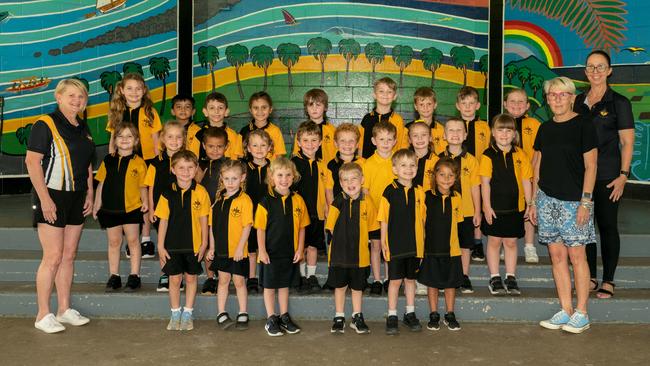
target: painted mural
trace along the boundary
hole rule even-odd
[[[542,84],[545,80],[558,76],[567,76],[574,80],[579,89],[585,89],[588,85],[584,70],[584,61],[591,49],[598,48],[609,50],[612,59],[613,73],[609,80],[613,89],[625,96],[631,101],[635,120],[635,131],[636,137],[630,178],[640,181],[650,181],[650,78],[650,42],[647,36],[647,15],[650,10],[650,2],[640,0],[632,1],[609,0],[585,1],[581,0],[565,1],[536,1],[508,0],[505,7],[504,48],[504,85],[506,89],[513,86],[525,88],[528,94],[531,107],[528,113],[542,121],[549,120],[549,111],[543,96]]]

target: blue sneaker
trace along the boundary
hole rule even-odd
[[[557,312],[553,317],[547,320],[540,321],[539,325],[547,329],[557,330],[560,329],[568,323],[571,319],[569,315],[564,310],[560,310],[562,311]]]
[[[184,330],[186,331],[193,330],[193,320],[192,313],[184,311],[183,310],[181,317],[179,330]]]
[[[167,330],[180,330],[181,316],[181,312],[180,310],[178,311],[172,311],[171,317],[169,322],[167,326]]]
[[[566,324],[562,326],[562,330],[572,333],[577,334],[581,333],[586,330],[589,329],[590,325],[589,319],[587,314],[582,313],[576,310],[573,314],[570,319]]]

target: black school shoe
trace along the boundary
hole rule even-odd
[[[203,294],[215,294],[217,290],[217,280],[213,278],[208,278],[204,281],[201,292]]]
[[[463,281],[460,287],[460,289],[461,293],[465,294],[469,294],[474,293],[474,291],[470,280],[468,276],[466,275],[463,276]]]
[[[169,290],[169,277],[165,274],[164,274],[160,276],[158,284],[156,291],[159,292],[168,292]]]
[[[370,289],[370,295],[373,296],[381,296],[383,288],[382,283],[378,281],[375,281],[371,284]]]
[[[105,288],[105,292],[114,292],[121,288],[122,287],[121,278],[119,275],[111,275],[108,280]]]
[[[385,331],[387,335],[395,335],[399,334],[399,330],[398,325],[399,321],[397,316],[395,315],[391,315],[387,317],[386,323],[386,327]]]
[[[404,325],[408,327],[410,331],[414,332],[418,332],[422,330],[422,327],[414,312],[404,313],[403,319],[402,321]]]
[[[140,289],[141,287],[141,280],[139,276],[135,274],[132,274],[128,276],[127,282],[125,288],[124,292],[134,292]]]
[[[321,291],[322,289],[320,285],[316,276],[312,274],[307,280],[307,286],[309,287],[309,291],[313,293],[317,293]]]
[[[250,293],[252,292],[259,293],[259,282],[258,278],[248,278],[246,284],[248,292]]]
[[[440,314],[437,312],[431,312],[429,316],[429,321],[427,325],[427,329],[436,331],[440,329]]]
[[[363,313],[359,313],[354,315],[351,322],[350,327],[355,330],[357,334],[366,334],[370,333],[370,331],[364,320]]]
[[[266,323],[265,325],[265,329],[268,335],[273,337],[282,336],[284,335],[280,326],[280,319],[277,315],[273,315],[268,318]]]
[[[489,282],[488,288],[491,294],[497,296],[503,296],[507,294],[507,292],[503,285],[502,280],[500,276],[495,276],[490,279]]]
[[[228,329],[235,324],[227,312],[224,312],[217,315],[217,324],[222,330],[226,330]]]
[[[383,289],[386,294],[388,294],[389,284],[389,280],[385,279],[387,280],[384,280],[383,285]]]
[[[142,257],[143,259],[154,258],[155,256],[155,246],[153,242],[151,241],[141,242],[141,247]]]
[[[513,276],[507,276],[505,280],[504,281],[504,285],[505,289],[509,295],[514,296],[518,296],[522,293],[521,292],[519,288],[515,277]]]
[[[248,313],[239,313],[236,318],[235,329],[240,330],[246,330],[248,329],[249,317]]]
[[[471,251],[471,260],[478,262],[484,262],[485,260],[485,256],[483,247],[482,243],[474,246]]]
[[[297,292],[300,293],[309,293],[311,288],[308,280],[307,277],[301,276],[298,284],[296,287]]]
[[[334,317],[333,322],[331,329],[331,333],[336,334],[342,334],[344,333],[345,323],[345,318],[343,317]]]
[[[444,315],[444,323],[450,331],[457,331],[461,329],[460,325],[456,319],[455,316],[454,312],[450,312]]]
[[[289,334],[295,334],[299,332],[300,332],[301,328],[293,322],[289,314],[290,313],[285,313],[281,315],[280,320],[280,326],[283,331]]]

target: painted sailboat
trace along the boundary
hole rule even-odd
[[[105,14],[114,10],[124,7],[126,3],[126,0],[96,0],[96,12],[86,14],[85,18],[91,18],[97,15]]]
[[[43,90],[48,86],[51,81],[48,77],[39,77],[33,76],[26,79],[20,79],[12,80],[12,85],[6,88],[4,92],[11,93],[18,93],[30,91]]]
[[[286,10],[283,9],[281,10],[284,18],[284,23],[287,25],[297,25],[298,23],[295,17]]]
[[[0,14],[0,23],[7,19],[10,15],[11,14],[7,11],[1,11]]]

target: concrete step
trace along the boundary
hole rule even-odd
[[[489,295],[486,289],[478,289],[474,295],[459,295],[456,301],[455,311],[460,321],[495,321],[536,322],[549,317],[560,308],[553,289],[531,289],[526,292],[526,296],[512,297],[496,297]],[[107,294],[92,284],[74,284],[72,291],[72,306],[90,317],[123,318],[158,318],[163,319],[169,316],[169,297],[163,293],[156,293],[153,285],[145,285],[141,291],[136,293],[117,293]],[[616,297],[608,300],[590,298],[588,311],[592,322],[650,323],[650,290],[629,290],[621,289],[616,292]],[[0,313],[4,316],[35,316],[37,309],[34,283],[0,282]],[[333,295],[326,292],[315,295],[290,294],[290,312],[295,319],[330,320],[334,314]],[[387,302],[386,297],[374,297],[364,296],[363,311],[366,320],[379,321],[385,319]],[[194,306],[195,317],[199,319],[214,319],[216,315],[216,300],[214,296],[203,296],[199,295]],[[252,319],[262,319],[266,316],[262,295],[255,294],[248,297],[248,310]],[[429,307],[426,296],[416,296],[416,311],[420,320],[428,319]],[[232,293],[228,300],[227,310],[232,314],[237,312],[236,296]],[[444,298],[441,293],[439,304],[439,312],[444,312]],[[404,306],[404,297],[400,297],[398,308],[401,316]],[[347,314],[351,309],[348,296],[346,307]],[[56,307],[56,297],[52,296],[53,311]]]

